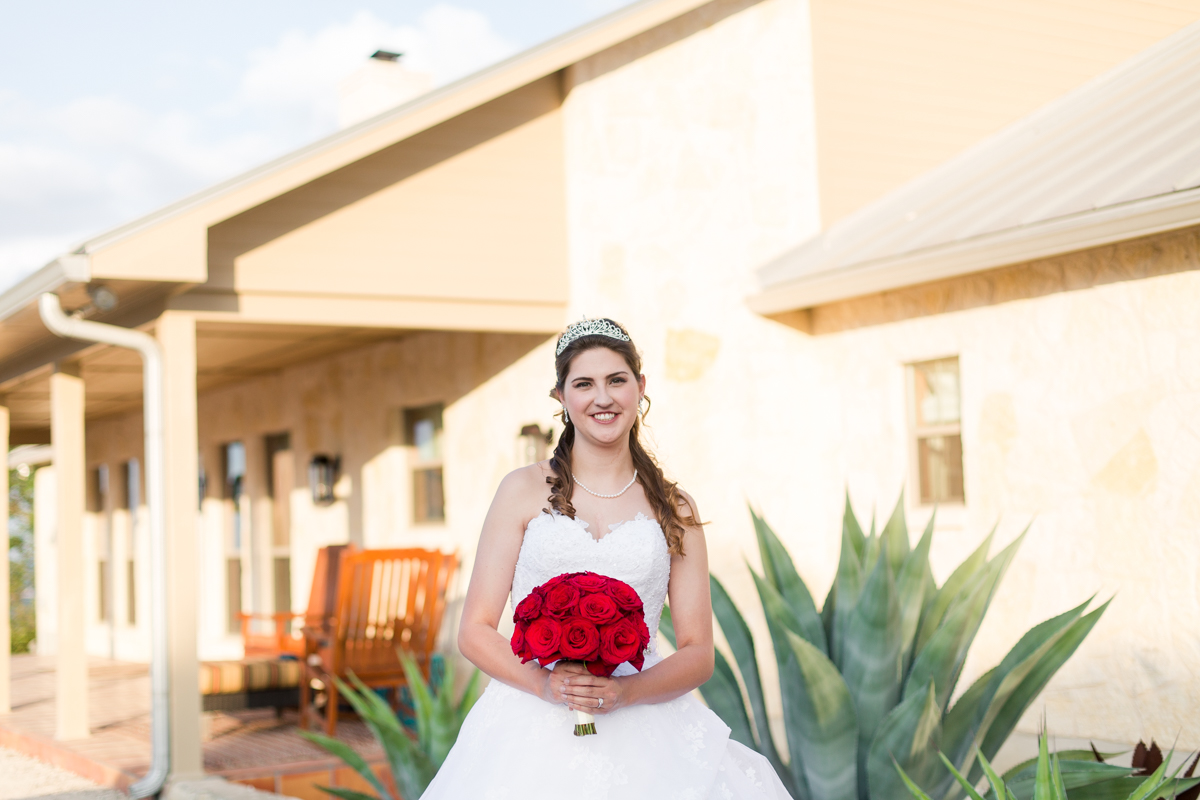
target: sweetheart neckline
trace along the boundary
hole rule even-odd
[[[621,530],[633,523],[641,521],[651,521],[657,525],[657,520],[639,511],[633,518],[609,525],[609,532],[598,538],[592,535],[589,530],[590,524],[586,521],[557,512],[550,512],[542,511],[538,518],[545,516],[552,519],[557,518],[565,519],[575,523],[577,529],[595,544],[599,544]]]

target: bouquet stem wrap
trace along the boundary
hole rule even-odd
[[[592,714],[581,710],[576,710],[576,724],[574,730],[574,735],[579,736],[592,735],[596,734],[595,718]]]

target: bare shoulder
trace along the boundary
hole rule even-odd
[[[691,495],[681,487],[677,486],[679,497],[677,507],[683,517],[693,516],[699,522],[700,516],[697,503]]]
[[[507,515],[521,520],[522,528],[546,506],[549,493],[548,477],[553,476],[547,462],[540,462],[510,471],[502,480],[496,493],[492,507]]]

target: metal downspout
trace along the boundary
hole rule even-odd
[[[42,321],[51,332],[61,337],[103,343],[135,350],[141,355],[144,367],[144,393],[145,479],[150,528],[151,613],[151,721],[152,757],[149,772],[129,789],[132,798],[143,798],[159,794],[166,780],[170,767],[169,688],[167,631],[165,473],[165,450],[163,428],[165,393],[162,349],[155,338],[141,331],[66,316],[56,293],[43,293],[39,299],[39,310]]]

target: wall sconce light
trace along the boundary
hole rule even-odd
[[[522,426],[519,436],[521,456],[525,464],[533,464],[545,459],[548,445],[552,442],[553,430],[542,431],[539,425],[535,424]]]
[[[332,456],[325,454],[314,454],[309,463],[309,484],[313,503],[317,505],[330,505],[334,500],[334,486],[337,480],[340,469],[340,456]]]

